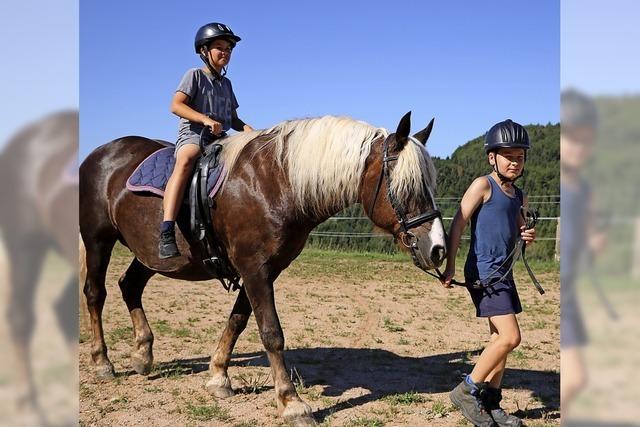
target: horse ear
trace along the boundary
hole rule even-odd
[[[413,135],[414,137],[424,145],[426,145],[426,143],[431,133],[435,118],[432,118],[427,127]]]
[[[407,143],[410,130],[410,121],[411,111],[410,111],[404,115],[400,121],[397,129],[395,133],[395,143],[393,147],[393,151],[401,151]]]

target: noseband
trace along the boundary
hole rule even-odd
[[[390,168],[389,163],[398,160],[398,155],[388,155],[390,135],[385,138],[383,145],[383,152],[382,167],[376,188],[373,201],[369,209],[369,217],[372,218],[373,212],[377,198],[381,188],[383,177],[386,178],[386,182],[387,196],[393,208],[401,230],[404,234],[400,239],[403,244],[410,249],[411,254],[414,264],[419,268],[424,270],[417,257],[418,245],[418,238],[410,230],[437,218],[442,218],[440,210],[433,209],[412,218],[408,218],[399,202],[391,191],[390,174]],[[432,206],[435,208],[435,202],[432,194],[424,179],[422,184],[425,188]]]

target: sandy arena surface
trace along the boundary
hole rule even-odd
[[[470,426],[448,400],[448,393],[460,380],[461,374],[469,371],[488,338],[488,326],[476,317],[470,298],[464,288],[445,289],[416,269],[408,259],[404,262],[358,257],[305,257],[296,261],[276,282],[276,301],[286,340],[286,361],[303,399],[312,407],[317,424],[328,426]],[[104,313],[105,338],[117,373],[115,380],[103,381],[94,377],[90,357],[90,332],[83,326],[80,338],[80,425],[91,426],[279,426],[283,421],[278,417],[270,372],[253,316],[237,343],[229,370],[236,396],[218,401],[205,391],[210,358],[237,295],[227,294],[217,282],[182,282],[154,275],[147,287],[143,301],[154,335],[154,371],[147,377],[133,373],[129,359],[133,340],[130,319],[116,282],[132,258],[128,251],[118,250],[108,271],[108,295]],[[518,317],[524,334],[520,347],[510,356],[504,381],[503,408],[525,418],[528,426],[559,425],[559,296],[557,271],[538,275],[548,292],[540,297],[522,271],[516,271],[524,312]]]

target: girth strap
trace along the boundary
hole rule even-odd
[[[208,195],[207,180],[210,170],[218,166],[219,156],[223,146],[216,143],[204,150],[204,156],[199,158],[196,163],[196,169],[192,179],[189,193],[190,215],[190,223],[192,234],[200,243],[203,266],[212,277],[218,279],[226,290],[236,290],[240,288],[240,277],[230,264],[226,257],[226,253],[213,234],[211,211],[214,205],[213,199]],[[201,149],[203,147],[201,134]]]

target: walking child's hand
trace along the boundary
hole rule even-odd
[[[534,241],[536,237],[536,235],[535,228],[528,229],[527,230],[525,225],[524,225],[520,227],[521,231],[521,237],[523,241],[524,241],[526,246],[530,246]]]
[[[455,265],[450,266],[447,262],[447,265],[443,273],[443,276],[440,281],[442,285],[446,288],[452,288],[452,286],[451,282],[455,274]]]

